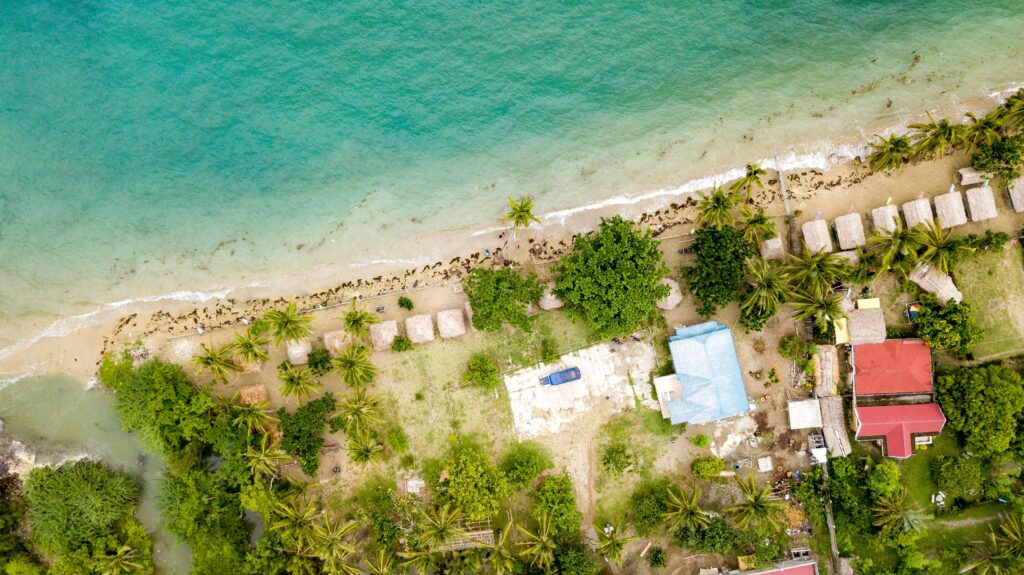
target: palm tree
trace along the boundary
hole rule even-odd
[[[759,258],[752,258],[747,261],[747,267],[749,278],[749,285],[746,298],[740,305],[741,310],[748,312],[757,311],[770,316],[775,314],[781,306],[790,296],[790,290],[788,284],[789,278],[784,269],[772,266],[764,260]]]
[[[919,255],[919,260],[926,265],[932,265],[941,272],[949,273],[955,264],[960,261],[967,255],[974,252],[974,248],[969,246],[960,238],[954,238],[950,231],[942,229],[937,222],[933,221],[930,226],[926,226],[919,234],[919,243],[924,248]]]
[[[278,373],[278,377],[282,384],[280,392],[282,396],[295,398],[300,405],[302,402],[303,398],[309,397],[320,387],[320,383],[314,379],[309,369],[304,366],[298,367],[287,364]]]
[[[745,480],[735,475],[735,479],[745,499],[740,503],[726,509],[733,517],[739,527],[746,529],[777,528],[781,523],[779,516],[783,506],[779,499],[772,496],[771,491],[771,486],[767,484],[758,485],[753,472]]]
[[[775,222],[765,214],[764,209],[759,206],[753,211],[749,206],[744,206],[741,211],[743,217],[741,228],[745,238],[753,244],[757,245],[763,240],[772,238],[776,236]]]
[[[266,350],[268,340],[266,336],[257,330],[251,328],[237,334],[234,343],[234,350],[237,358],[244,365],[254,366],[269,359],[269,355]]]
[[[236,426],[244,427],[250,436],[254,433],[266,433],[271,425],[277,422],[277,418],[270,412],[271,404],[269,401],[260,401],[247,404],[236,403],[230,407],[234,413],[234,417],[232,421]],[[237,393],[234,400],[237,401]]]
[[[511,534],[514,529],[514,524],[510,521],[504,528],[500,530],[494,544],[488,549],[487,564],[493,575],[510,575],[515,569],[517,562],[510,544]]]
[[[303,315],[298,312],[296,302],[291,301],[285,310],[269,310],[264,317],[269,323],[275,345],[279,346],[286,341],[297,340],[307,337],[312,334],[311,325],[313,318],[309,315]]]
[[[847,316],[840,306],[841,298],[828,288],[815,287],[810,289],[795,292],[790,302],[796,309],[795,316],[801,320],[813,319],[816,328],[822,332],[826,332],[831,322]]]
[[[1009,98],[1003,107],[1000,114],[1003,125],[1007,132],[1015,132],[1024,129],[1024,88]]]
[[[406,567],[412,567],[416,573],[425,573],[423,574],[433,573],[436,566],[436,560],[440,557],[429,550],[400,551],[398,554],[403,560],[402,565]]]
[[[354,462],[365,465],[365,464],[379,460],[382,454],[383,446],[368,430],[360,428],[353,433],[350,433],[348,437],[348,449],[350,456]]]
[[[513,230],[513,237],[515,237],[520,228],[527,228],[533,222],[540,223],[540,220],[533,214],[534,205],[534,201],[532,197],[528,196],[523,196],[517,200],[511,197],[508,198],[509,210],[504,217],[506,221],[512,224]]]
[[[1005,514],[996,535],[996,541],[1000,552],[1011,558],[1018,559],[1024,559],[1024,529],[1020,514]]]
[[[366,564],[367,572],[371,575],[395,575],[394,564],[394,556],[384,548],[379,548],[377,552],[376,556],[369,556],[364,559]]]
[[[908,500],[906,487],[901,487],[891,496],[879,497],[876,506],[872,508],[875,518],[872,524],[887,533],[895,533],[912,531],[916,532],[922,530],[922,521],[920,513]]]
[[[732,225],[734,219],[730,212],[736,203],[736,197],[725,193],[721,188],[716,186],[709,194],[700,194],[697,208],[698,212],[698,223],[716,228]]]
[[[215,381],[226,384],[229,375],[240,372],[242,368],[233,361],[234,349],[233,344],[224,344],[216,347],[211,341],[209,346],[201,344],[202,352],[192,357],[190,361],[200,370],[209,373]]]
[[[617,565],[621,562],[621,553],[625,546],[633,537],[619,537],[619,531],[614,526],[608,525],[603,529],[599,529],[596,525],[594,527],[598,534],[598,543],[596,547],[596,552],[607,560]]]
[[[340,374],[342,381],[351,386],[357,388],[364,386],[373,380],[377,372],[377,368],[369,359],[370,353],[368,348],[362,345],[351,345],[336,358],[332,359],[332,362]]]
[[[918,260],[918,251],[920,247],[920,234],[918,229],[907,229],[898,220],[893,230],[880,236],[871,237],[869,243],[880,246],[881,255],[880,262],[881,266],[880,273],[888,269],[894,269],[905,275],[910,272],[913,266]]]
[[[278,465],[288,462],[291,458],[278,447],[277,443],[271,442],[267,435],[262,436],[258,447],[253,446],[249,446],[245,454],[250,472],[254,475],[264,475],[274,479],[278,478]]]
[[[271,524],[271,529],[279,533],[282,541],[292,553],[305,554],[313,547],[316,536],[316,519],[319,513],[312,499],[305,496],[294,496],[284,501],[278,501],[276,505],[276,518]]]
[[[369,423],[379,421],[379,417],[377,415],[380,399],[374,396],[368,396],[363,389],[358,389],[354,395],[341,400],[337,416],[341,419],[343,428],[347,432],[353,432],[360,429],[365,429]]]
[[[353,339],[353,341],[364,342],[369,338],[369,329],[371,325],[380,323],[381,319],[379,315],[375,313],[356,308],[355,300],[353,300],[349,311],[342,317],[344,329]]]
[[[554,565],[555,551],[558,546],[550,531],[551,525],[551,518],[547,513],[543,513],[538,520],[538,527],[536,532],[532,532],[522,526],[516,526],[526,540],[516,543],[521,548],[520,555],[529,561],[530,565],[546,571]]]
[[[101,575],[126,575],[138,572],[142,570],[142,565],[136,558],[138,554],[137,550],[126,544],[120,546],[113,555],[104,554],[94,560],[93,569]]]
[[[735,195],[744,190],[746,191],[746,195],[749,199],[750,194],[755,188],[760,189],[764,188],[762,177],[767,175],[767,171],[761,168],[758,164],[746,164],[746,172],[745,176],[736,181],[731,187],[731,190]]]
[[[1015,560],[1002,552],[999,547],[998,539],[994,532],[990,531],[986,536],[986,542],[976,542],[972,548],[972,559],[960,568],[960,573],[966,573],[971,572],[977,575],[1008,575],[1015,572],[1014,567]]]
[[[422,529],[418,536],[418,543],[424,548],[433,551],[443,547],[452,541],[462,536],[464,532],[460,524],[462,514],[460,510],[450,508],[449,504],[420,511]]]
[[[964,136],[966,141],[972,148],[976,149],[993,144],[1002,138],[1001,130],[1002,126],[1002,120],[998,112],[993,112],[979,118],[972,113],[965,114],[971,121],[964,129]]]
[[[952,125],[947,118],[936,121],[930,112],[928,112],[929,123],[910,124],[910,128],[916,130],[914,141],[917,156],[928,159],[945,155],[950,148],[955,148],[966,144],[965,125]]]
[[[680,486],[668,486],[667,491],[667,499],[666,503],[667,511],[663,514],[663,518],[668,521],[672,529],[704,527],[710,523],[710,516],[700,508],[699,502],[702,494],[700,487],[695,484],[691,484],[688,491]]]
[[[869,161],[873,170],[887,172],[902,167],[914,153],[910,140],[906,135],[898,135],[894,134],[886,138],[876,135],[880,141],[871,144],[872,150],[869,156]]]
[[[324,515],[322,521],[314,526],[314,544],[315,554],[327,564],[340,565],[355,553],[356,549],[351,543],[346,540],[347,536],[357,528],[358,524],[354,521],[344,522],[332,519],[330,515]]]
[[[483,552],[479,549],[470,549],[453,554],[450,561],[446,565],[448,575],[478,575],[483,572],[484,560]]]
[[[849,272],[849,263],[840,256],[822,251],[811,254],[805,246],[800,256],[790,255],[790,263],[783,267],[784,271],[790,276],[798,287],[810,290],[818,288],[826,290],[837,280],[845,277]]]

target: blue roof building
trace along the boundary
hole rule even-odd
[[[750,409],[731,330],[714,320],[700,324],[678,328],[668,342],[676,375],[658,378],[655,383],[663,415],[676,425],[684,422],[698,424],[711,422],[748,412]]]

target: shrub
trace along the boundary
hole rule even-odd
[[[886,459],[876,464],[871,470],[868,476],[868,484],[871,491],[876,499],[880,497],[891,497],[902,486],[902,474],[898,465],[892,460]]]
[[[980,172],[992,176],[1001,176],[1008,183],[1020,176],[1021,169],[1024,165],[1024,134],[1003,137],[990,144],[982,146],[971,158],[972,166]]]
[[[736,534],[723,517],[717,515],[712,517],[706,526],[690,527],[682,527],[675,532],[674,537],[679,545],[690,550],[702,553],[726,554],[732,549]]]
[[[645,482],[638,486],[630,498],[630,516],[638,534],[642,535],[650,532],[661,524],[668,509],[667,490],[669,485],[667,480]]]
[[[501,383],[497,366],[493,360],[485,353],[477,353],[472,356],[468,362],[466,371],[463,375],[463,380],[468,383],[482,388],[489,391],[497,388]]]
[[[714,479],[719,477],[725,466],[725,462],[719,458],[714,456],[709,456],[694,460],[691,465],[691,471],[695,477],[699,479],[708,480]]]
[[[414,309],[414,305],[411,299],[405,296],[401,296],[398,301],[398,306],[403,309],[410,311]]]
[[[704,434],[696,434],[691,440],[692,444],[697,447],[702,448],[707,447],[710,443],[710,437]]]
[[[814,372],[814,366],[813,357],[817,350],[816,346],[812,343],[803,341],[799,336],[793,335],[784,337],[780,340],[779,349],[779,353],[783,358],[793,360],[803,372],[809,376],[813,376]]]
[[[465,517],[470,520],[482,520],[495,514],[499,507],[512,493],[511,485],[503,472],[493,466],[480,448],[471,444],[457,445],[446,463],[447,477],[438,479],[435,486],[435,491],[443,501],[451,502],[452,506],[461,509]]]
[[[549,337],[544,337],[541,341],[541,359],[543,363],[550,364],[556,362],[560,357],[559,349],[557,341],[553,338]]]
[[[559,575],[597,575],[600,571],[600,567],[592,552],[582,544],[578,542],[560,546],[555,552],[555,558]]]
[[[534,493],[535,505],[532,512],[536,518],[546,514],[551,520],[551,535],[559,539],[565,539],[578,536],[581,526],[582,516],[577,509],[574,490],[571,478],[567,474],[546,476]]]
[[[662,568],[667,566],[667,556],[665,551],[660,547],[653,547],[647,556],[649,565],[653,568]]]
[[[621,442],[614,442],[605,446],[603,450],[601,460],[603,469],[612,475],[621,473],[633,463],[633,456],[625,443]]]
[[[537,443],[529,441],[525,441],[514,444],[505,455],[500,464],[501,470],[506,474],[513,485],[521,487],[531,483],[545,470],[553,467],[552,461],[544,447]]]
[[[328,374],[332,369],[331,356],[328,350],[324,349],[313,349],[308,355],[308,367],[313,374],[318,377]]]
[[[400,335],[396,335],[392,341],[391,348],[393,351],[400,352],[410,351],[413,347],[413,343],[407,337]]]
[[[403,453],[408,450],[408,439],[402,427],[394,426],[389,429],[387,433],[386,440],[388,444],[395,453]]]
[[[982,487],[983,473],[981,464],[977,458],[966,459],[959,457],[940,457],[933,462],[931,472],[933,480],[939,489],[948,493],[959,496],[979,491]]]

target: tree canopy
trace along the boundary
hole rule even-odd
[[[524,277],[514,270],[509,268],[492,269],[475,268],[463,280],[464,291],[469,299],[473,313],[472,324],[477,330],[494,331],[500,329],[505,322],[514,327],[529,331],[532,326],[532,320],[526,313],[527,305],[538,302],[543,293],[544,287],[538,283],[535,273]]]
[[[1020,176],[1022,167],[1024,167],[1024,133],[1013,136],[1000,138],[990,144],[982,145],[972,157],[972,166],[978,171],[991,176],[999,176],[1008,182]]]
[[[1016,437],[1017,418],[1024,410],[1024,382],[1018,373],[1006,367],[991,365],[961,369],[938,377],[936,383],[936,394],[950,427],[960,433],[966,450],[978,455],[998,454],[1007,450]]]
[[[278,412],[278,417],[281,423],[282,433],[281,447],[284,451],[297,457],[304,472],[311,477],[315,477],[319,468],[319,449],[324,446],[323,431],[336,407],[336,401],[332,393],[327,394],[300,407],[293,413],[289,413],[282,407]]]
[[[753,247],[740,231],[730,226],[716,227],[705,226],[698,229],[691,247],[696,255],[696,262],[694,266],[683,269],[682,274],[687,285],[699,304],[698,313],[706,317],[713,315],[717,309],[741,298],[743,285],[747,271],[745,260],[754,255]]]
[[[656,303],[669,294],[669,287],[658,283],[669,273],[657,244],[648,233],[635,230],[632,222],[617,216],[602,220],[598,233],[590,237],[577,235],[573,252],[564,258],[559,265],[559,277],[555,290],[558,296],[565,301],[571,313],[587,321],[600,337],[612,337],[628,334],[638,329],[656,316]]]
[[[951,302],[944,306],[940,305],[935,297],[926,293],[921,299],[921,308],[913,323],[915,335],[925,340],[932,349],[948,349],[961,356],[969,355],[972,347],[983,335],[982,329],[977,326],[972,315],[970,304]]]
[[[512,492],[510,484],[504,473],[491,463],[479,447],[469,444],[464,444],[456,447],[446,463],[447,475],[437,481],[435,490],[443,500],[461,510],[468,520],[481,520],[493,515]]]

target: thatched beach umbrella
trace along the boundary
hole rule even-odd
[[[269,394],[266,386],[259,384],[253,384],[242,387],[238,392],[239,402],[243,405],[252,405],[269,401]]]
[[[325,333],[322,337],[325,348],[334,354],[338,354],[351,343],[351,336],[346,330],[338,330]]]
[[[1010,185],[1007,191],[1011,205],[1014,211],[1019,213],[1024,212],[1024,176],[1022,176],[1013,181]]]
[[[963,201],[963,197],[961,193],[955,190],[950,192],[936,196],[934,200],[935,210],[940,228],[945,229],[949,229],[967,223],[967,217]]]
[[[977,222],[993,219],[997,217],[997,210],[994,197],[993,190],[987,186],[968,189],[966,193],[967,202],[971,220]]]
[[[407,336],[412,343],[424,343],[434,340],[433,320],[429,314],[421,314],[409,317],[405,321],[405,328]]]
[[[858,264],[860,262],[860,258],[857,250],[846,250],[844,251],[836,252],[835,255],[846,259],[851,266]]]
[[[864,245],[866,240],[861,216],[857,213],[849,213],[836,218],[833,222],[835,228],[840,249],[843,250],[851,250]]]
[[[909,274],[908,278],[922,289],[935,295],[939,302],[944,305],[949,301],[954,301],[958,303],[962,301],[962,293],[957,289],[950,276],[940,271],[933,266],[918,266]]]
[[[548,283],[545,288],[544,292],[538,304],[541,309],[547,311],[560,308],[564,306],[564,302],[555,296],[553,292],[554,287],[554,283]]]
[[[873,209],[871,213],[872,222],[877,234],[884,235],[890,234],[896,228],[899,223],[899,210],[894,204],[888,204],[883,206]]]
[[[460,337],[466,334],[466,325],[462,308],[455,308],[440,311],[437,315],[438,332],[441,338],[449,338]]]
[[[965,186],[969,186],[983,183],[985,179],[981,173],[971,167],[966,167],[958,170],[958,173],[961,185]]]
[[[312,343],[307,340],[289,340],[286,344],[286,350],[288,361],[293,365],[304,365],[308,363],[308,356],[312,349]]]
[[[903,212],[907,227],[911,228],[920,224],[927,225],[931,225],[933,218],[931,204],[927,198],[919,198],[903,204]]]
[[[760,248],[762,258],[766,260],[781,260],[785,259],[786,253],[784,244],[781,237],[775,237],[762,241]]]
[[[830,254],[833,250],[833,246],[828,226],[825,220],[817,219],[804,223],[802,227],[804,242],[809,252],[814,253],[825,252]]]
[[[659,281],[659,285],[665,285],[669,286],[670,290],[668,295],[656,304],[658,308],[666,311],[673,309],[679,305],[683,298],[678,282],[668,278],[664,278]]]
[[[370,324],[369,329],[372,348],[377,351],[385,350],[390,348],[394,338],[398,336],[399,331],[397,321],[393,320],[383,321],[377,324]]]

